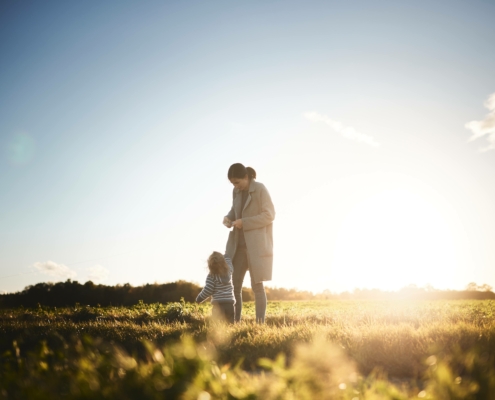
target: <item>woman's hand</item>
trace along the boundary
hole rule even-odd
[[[223,220],[223,224],[228,228],[230,229],[232,226],[232,222],[226,215]]]
[[[238,229],[242,229],[243,227],[242,219],[239,219],[237,220],[233,222],[232,221],[232,226],[233,226]]]

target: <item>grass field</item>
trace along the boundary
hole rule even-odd
[[[242,399],[307,399],[324,398],[361,399],[396,399],[419,398],[442,399],[495,399],[495,301],[460,301],[406,301],[402,302],[356,301],[269,302],[266,325],[254,324],[254,303],[246,303],[243,323],[227,326],[210,320],[211,306],[180,303],[140,305],[132,307],[89,307],[18,309],[0,310],[0,351],[2,355],[0,395],[6,398],[133,398]]]

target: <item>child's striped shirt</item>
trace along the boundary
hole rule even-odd
[[[205,287],[203,289],[198,295],[196,299],[198,303],[205,301],[208,297],[212,296],[211,303],[230,303],[235,304],[235,300],[233,290],[232,276],[233,272],[233,268],[231,259],[225,255],[225,259],[229,267],[229,271],[227,275],[216,275],[209,273],[206,279]]]

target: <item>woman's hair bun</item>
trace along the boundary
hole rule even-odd
[[[256,179],[256,171],[251,167],[246,167],[247,172],[249,179]]]

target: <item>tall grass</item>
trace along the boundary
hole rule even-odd
[[[422,380],[390,381],[385,374],[377,371],[367,376],[362,375],[356,367],[356,363],[338,346],[331,344],[323,336],[317,336],[308,344],[295,345],[292,362],[288,363],[282,353],[275,360],[264,358],[258,360],[259,372],[254,374],[242,370],[239,365],[222,364],[217,360],[215,341],[222,340],[223,325],[216,325],[220,337],[198,344],[190,336],[184,336],[180,341],[161,347],[143,341],[145,352],[140,358],[130,354],[117,345],[87,337],[67,342],[57,350],[52,350],[43,340],[34,352],[23,355],[16,342],[2,355],[0,389],[0,397],[11,399],[25,399],[42,400],[63,398],[78,399],[196,399],[200,400],[219,399],[307,400],[320,399],[370,399],[430,399],[441,400],[464,399],[493,399],[495,395],[495,371],[493,354],[473,350],[466,352],[455,351],[447,356],[442,353],[431,355],[423,362],[427,368]]]
[[[45,387],[47,396],[58,388],[70,398],[89,398],[95,387],[100,399],[121,396],[119,389],[128,387],[126,398],[157,398],[165,394],[187,398],[253,398],[350,398],[424,398],[485,398],[486,392],[492,394],[495,345],[494,301],[387,302],[383,301],[313,301],[309,302],[270,302],[268,310],[267,324],[261,325],[254,324],[254,304],[246,303],[244,322],[234,325],[219,325],[210,320],[211,306],[185,303],[155,304],[148,305],[141,303],[133,307],[93,307],[14,309],[0,311],[0,352],[4,355],[1,372],[7,397],[18,399],[10,393],[28,394],[21,387]],[[179,369],[171,375],[176,383],[164,383],[157,376],[165,377],[163,359]],[[184,376],[179,373],[180,367],[189,371]],[[190,360],[183,354],[194,354]]]

